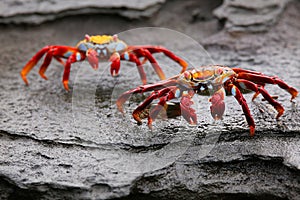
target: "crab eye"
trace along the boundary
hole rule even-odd
[[[85,36],[85,39],[88,43],[91,39],[91,38],[87,33]]]
[[[184,75],[183,73],[185,79],[187,80],[191,80],[192,79],[192,75],[187,71],[185,73],[184,71]]]
[[[217,70],[217,74],[220,75],[222,75],[224,71],[223,70],[222,68],[218,68]]]

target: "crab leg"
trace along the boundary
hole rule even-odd
[[[45,72],[47,69],[52,60],[53,57],[64,66],[65,66],[65,64],[62,60],[62,59],[58,57],[54,57],[52,53],[49,51],[46,55],[43,63],[40,68],[39,72],[40,76],[46,80],[48,80],[48,79],[45,74]]]
[[[63,75],[63,80],[62,80],[64,87],[68,92],[69,90],[69,89],[68,85],[70,72],[71,64],[76,62],[84,60],[86,57],[84,53],[82,52],[75,52],[77,53],[73,53],[68,59],[65,65],[65,67]]]
[[[123,109],[123,105],[126,101],[132,94],[141,93],[142,93],[153,90],[157,90],[161,89],[165,87],[174,86],[177,84],[176,80],[171,79],[171,80],[160,81],[160,82],[153,84],[143,85],[125,92],[121,95],[119,97],[116,102],[117,107],[120,112],[123,113],[124,113]]]
[[[45,73],[46,70],[51,62],[53,56],[51,52],[49,50],[45,57],[44,61],[40,68],[39,72],[40,76],[46,80],[47,80],[47,78],[44,73]]]
[[[138,57],[144,56],[147,60],[149,60],[152,66],[156,73],[159,77],[161,80],[165,80],[166,79],[165,75],[163,71],[155,59],[150,52],[146,49],[137,49],[139,50],[134,53],[136,53]]]
[[[237,79],[235,83],[238,87],[240,87],[244,89],[249,89],[257,93],[261,93],[266,100],[276,109],[278,113],[276,117],[277,120],[284,112],[284,109],[282,105],[272,98],[272,96],[262,87],[250,81],[242,79]]]
[[[23,68],[20,74],[26,85],[28,85],[28,81],[26,77],[26,76],[43,56],[45,53],[46,55],[44,61],[39,71],[40,76],[45,79],[47,79],[47,78],[44,74],[51,61],[53,57],[57,59],[60,63],[64,64],[61,58],[68,58],[71,54],[75,53],[79,53],[77,49],[73,47],[63,46],[46,46],[36,53],[27,63]]]
[[[254,120],[250,112],[249,108],[245,99],[240,91],[237,86],[236,86],[231,83],[229,83],[226,88],[227,90],[231,92],[231,93],[236,99],[241,106],[243,110],[245,117],[250,129],[250,136],[254,136],[255,130],[255,125]]]
[[[255,71],[242,69],[243,68],[232,68],[233,71],[237,73],[243,73],[241,72],[245,73],[254,74],[260,75],[263,75],[263,73]]]
[[[188,63],[179,57],[177,56],[169,50],[163,47],[159,46],[151,46],[147,45],[145,46],[130,46],[130,48],[139,49],[147,49],[151,54],[156,53],[163,53],[168,57],[181,65],[182,67],[181,73],[187,70]]]
[[[138,58],[134,53],[130,52],[126,52],[121,55],[121,59],[124,60],[130,61],[135,63],[137,67],[139,73],[142,81],[144,85],[147,83],[146,74],[143,68],[142,64]]]
[[[155,119],[161,110],[165,105],[167,101],[172,99],[175,98],[174,90],[178,89],[177,88],[176,86],[170,86],[153,92],[136,108],[132,114],[133,118],[140,124],[142,123],[141,115],[142,115],[144,110],[149,106],[154,99],[160,98],[159,104],[155,106],[155,107],[150,113],[148,116],[148,126],[151,130],[152,126],[152,123]]]
[[[26,85],[29,85],[28,81],[26,77],[26,76],[30,71],[37,63],[42,57],[44,54],[48,52],[51,47],[49,46],[47,46],[43,48],[34,55],[27,63],[23,68],[20,74],[21,74],[21,76]]]
[[[254,71],[242,69],[240,68],[232,68],[232,71],[233,69],[236,73],[240,74],[238,73],[245,73],[259,75],[264,75],[260,72]],[[252,100],[252,101],[261,93],[257,92],[253,95]],[[265,84],[261,83],[260,84],[263,88]]]
[[[64,66],[65,66],[65,62],[59,57],[58,56],[54,56],[54,58]]]
[[[160,99],[157,105],[152,109],[148,115],[148,126],[151,130],[152,128],[152,124],[162,109],[166,107],[166,102],[172,99],[177,98],[181,96],[180,104],[181,114],[188,123],[192,124],[196,124],[197,122],[197,117],[195,111],[191,106],[193,105],[193,101],[190,99],[194,96],[194,92],[193,90],[181,92],[179,88],[176,86],[170,86],[157,91],[152,92],[152,94],[140,105],[134,110],[133,115],[134,118],[140,125],[141,121],[141,116],[144,117],[145,113],[144,111],[154,99],[160,98]],[[179,95],[176,93],[180,92],[180,94]]]
[[[130,50],[129,53],[130,57],[137,57],[132,59],[130,58],[129,60],[134,62],[137,64],[141,77],[143,84],[146,84],[147,80],[146,79],[146,75],[142,66],[148,59],[157,74],[161,80],[165,80],[166,78],[164,73],[159,65],[155,59],[149,51],[144,49],[133,49],[131,54]],[[140,58],[141,57],[145,57],[142,63],[140,61],[138,58]],[[140,71],[142,70],[143,74]],[[138,62],[136,61],[138,60]],[[143,75],[143,78],[142,76]]]
[[[251,81],[255,83],[259,83],[266,84],[264,83],[271,84],[275,84],[279,86],[281,88],[285,90],[291,94],[291,100],[292,100],[298,95],[298,91],[295,88],[291,87],[288,85],[282,80],[276,77],[272,77],[261,74],[256,74],[244,72],[240,72],[242,73],[238,73],[238,79],[245,79]]]

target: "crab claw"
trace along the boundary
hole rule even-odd
[[[221,89],[214,93],[214,95],[208,100],[213,104],[210,107],[212,117],[216,120],[218,120],[222,119],[222,117],[225,111],[225,104],[223,100],[224,100],[225,93],[224,89],[221,88]]]
[[[111,66],[111,70],[110,68],[111,76],[115,77],[113,76],[118,76],[120,67],[120,57],[119,53],[114,53],[110,58],[111,63],[112,61]]]
[[[180,102],[181,114],[185,120],[189,122],[190,124],[195,125],[197,122],[197,117],[194,109],[190,107],[195,103],[191,100],[191,97],[187,95],[182,97]]]
[[[89,63],[92,67],[92,68],[96,70],[97,68],[98,70],[98,62],[99,64],[98,53],[93,49],[88,49],[86,53],[87,58]]]

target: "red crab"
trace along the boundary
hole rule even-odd
[[[278,119],[284,112],[283,106],[275,100],[264,88],[265,84],[275,84],[277,85],[291,94],[291,100],[295,98],[298,94],[298,91],[294,88],[289,86],[282,80],[276,77],[264,75],[263,73],[237,68],[231,68],[219,65],[214,65],[210,66],[205,66],[192,70],[186,71],[182,74],[154,84],[143,85],[123,93],[118,99],[116,103],[119,111],[123,113],[123,105],[128,98],[133,94],[138,93],[143,93],[149,91],[153,91],[133,112],[133,117],[140,125],[143,118],[148,118],[148,125],[150,129],[152,124],[163,107],[167,106],[167,101],[176,98],[180,98],[181,115],[191,124],[197,124],[197,117],[193,108],[191,108],[193,103],[192,98],[194,94],[203,95],[212,94],[212,96],[209,100],[211,104],[210,108],[212,117],[216,120],[222,119],[225,109],[224,98],[226,94],[232,94],[241,106],[250,129],[250,135],[253,136],[255,131],[255,125],[254,120],[251,114],[246,101],[241,92],[241,90],[247,90],[254,91],[255,93],[252,99],[253,101],[260,93],[278,112],[276,119]],[[150,104],[154,99],[159,99],[158,104],[148,112],[147,110]]]
[[[39,73],[41,77],[47,80],[47,78],[44,74],[52,59],[54,58],[65,66],[62,83],[63,81],[64,89],[69,90],[68,84],[71,64],[77,62],[87,59],[91,66],[97,70],[99,61],[111,61],[111,66],[110,71],[112,76],[117,76],[120,68],[120,60],[124,60],[134,62],[138,69],[143,85],[147,82],[145,73],[142,65],[143,65],[148,59],[161,80],[165,80],[165,75],[155,59],[152,55],[154,53],[163,53],[173,60],[179,63],[182,67],[182,72],[185,71],[188,64],[182,59],[174,54],[169,50],[160,46],[152,46],[148,45],[144,46],[129,46],[115,35],[111,36],[107,35],[100,35],[92,36],[86,35],[84,40],[80,41],[75,47],[55,45],[53,46],[46,46],[36,53],[28,62],[21,71],[21,77],[28,86],[28,82],[26,76],[42,57],[45,53],[46,55],[44,61],[40,68]],[[140,61],[141,57],[143,57],[144,61]],[[63,59],[67,61],[64,63]]]

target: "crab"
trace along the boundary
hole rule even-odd
[[[92,68],[97,69],[99,61],[111,61],[110,71],[111,75],[116,77],[119,73],[120,65],[120,61],[123,60],[134,62],[137,67],[143,84],[147,83],[146,75],[143,68],[143,64],[148,60],[161,80],[166,79],[165,75],[161,68],[158,64],[156,60],[152,55],[154,53],[162,53],[182,66],[181,72],[185,71],[188,65],[186,61],[177,56],[169,50],[161,46],[153,46],[149,45],[139,46],[129,46],[123,41],[119,39],[117,35],[109,36],[111,35],[99,35],[93,36],[85,35],[85,39],[79,42],[76,47],[55,45],[51,46],[46,46],[37,52],[27,63],[23,68],[20,74],[26,85],[28,85],[27,75],[30,71],[45,54],[45,58],[39,70],[39,73],[41,77],[47,80],[45,73],[53,57],[64,66],[63,80],[62,81],[65,89],[69,90],[68,86],[71,64],[77,62],[83,61],[87,59]],[[139,58],[145,58],[141,61]],[[66,58],[66,62],[62,61]]]
[[[255,133],[255,123],[248,106],[247,102],[243,96],[242,91],[255,91],[252,101],[260,94],[276,109],[277,113],[276,120],[284,113],[284,107],[273,98],[264,87],[267,84],[274,84],[287,91],[291,96],[291,101],[298,95],[298,91],[294,88],[290,86],[282,80],[275,76],[269,76],[259,72],[238,68],[232,68],[220,65],[211,65],[209,66],[205,66],[183,72],[183,73],[157,83],[140,86],[125,92],[117,99],[116,103],[118,110],[124,114],[123,105],[129,99],[132,94],[140,93],[144,93],[149,91],[153,91],[132,113],[133,118],[140,124],[142,123],[142,119],[147,118],[149,128],[152,128],[152,124],[162,109],[166,107],[169,100],[179,97],[181,114],[186,121],[191,124],[197,124],[197,117],[195,111],[191,106],[193,105],[192,97],[196,94],[201,95],[206,95],[213,94],[209,99],[211,103],[210,110],[212,117],[216,120],[222,119],[225,109],[224,99],[227,94],[234,96],[237,101],[241,106],[250,130],[250,134],[252,137]],[[154,99],[159,99],[158,103],[149,111],[149,106]]]

